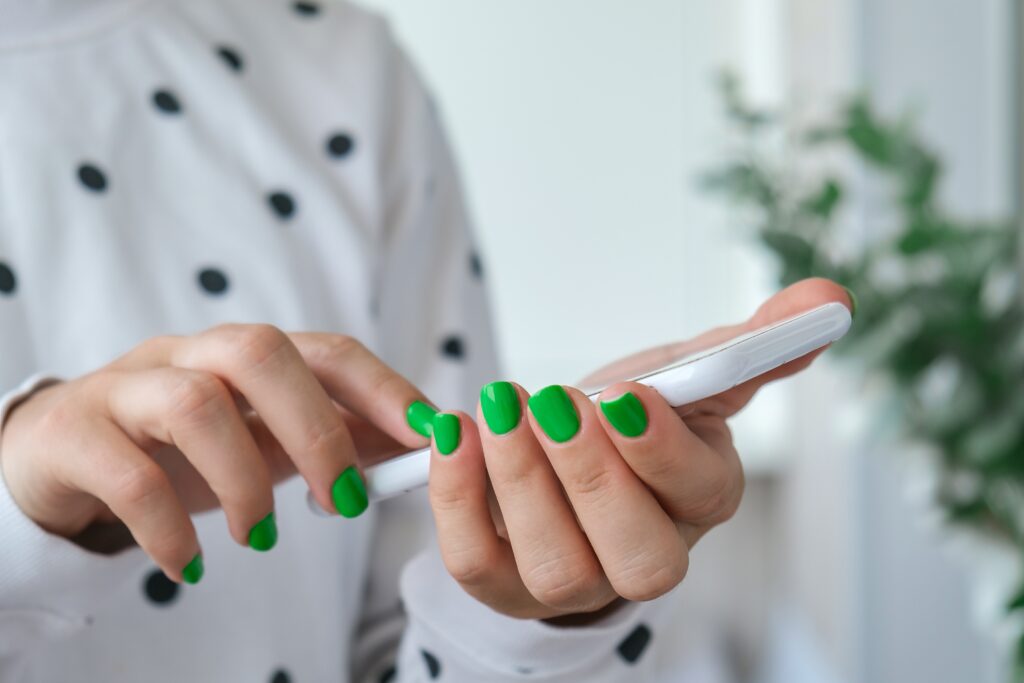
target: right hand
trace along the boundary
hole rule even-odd
[[[359,464],[430,443],[406,422],[406,409],[415,401],[426,401],[418,390],[350,336],[312,333],[286,334],[268,325],[223,325],[190,337],[154,337],[102,369],[77,379],[43,388],[15,407],[0,433],[0,471],[15,502],[29,518],[50,532],[72,538],[96,523],[122,521],[137,542],[173,581],[183,581],[183,569],[202,553],[189,513],[222,506],[233,538],[244,547],[258,524],[253,546],[270,546],[277,534],[273,519],[264,522],[274,510],[273,484],[299,472],[322,507],[351,517],[360,514],[368,504]]]

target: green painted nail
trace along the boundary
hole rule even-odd
[[[433,420],[433,437],[439,451],[442,455],[450,455],[457,447],[460,440],[461,425],[458,416],[450,413],[438,413]]]
[[[196,554],[194,558],[186,565],[182,572],[183,580],[189,584],[197,584],[202,578],[204,571],[203,559],[201,554]]]
[[[498,381],[486,385],[481,389],[480,396],[481,407],[484,418],[491,432],[497,434],[504,434],[509,432],[519,424],[521,415],[520,401],[515,388],[510,382]]]
[[[844,287],[844,289],[848,295],[851,305],[851,318],[855,318],[856,316],[858,305],[857,297],[851,289]]]
[[[648,418],[642,403],[632,392],[627,392],[616,398],[600,402],[601,410],[612,426],[619,432],[628,437],[636,437],[644,432],[648,423]]]
[[[278,534],[275,517],[275,513],[271,512],[251,528],[249,536],[249,544],[252,549],[262,552],[268,551],[274,547],[277,541]]]
[[[368,498],[364,483],[360,474],[355,466],[350,466],[340,474],[334,483],[331,490],[332,499],[336,509],[341,515],[347,518],[353,518],[359,516],[368,507]]]
[[[542,429],[552,440],[560,443],[569,440],[578,432],[580,425],[579,417],[572,401],[563,387],[559,385],[552,385],[544,388],[529,398],[528,403],[530,408]]]
[[[417,400],[411,403],[408,408],[406,414],[407,422],[412,429],[423,436],[430,438],[432,434],[432,420],[437,413],[436,409],[425,403]]]

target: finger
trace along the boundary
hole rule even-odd
[[[598,559],[578,523],[544,451],[523,416],[528,395],[520,386],[507,382],[496,382],[483,387],[478,416],[482,422],[481,437],[487,469],[523,582],[537,601],[555,609],[578,612],[599,609],[615,597]]]
[[[721,523],[730,517],[738,507],[743,491],[742,466],[722,421],[722,438],[714,438],[711,445],[694,431],[654,389],[638,383],[617,383],[600,394],[598,416],[605,433],[630,469],[653,493],[662,507],[673,520],[700,526]],[[709,425],[700,423],[701,433],[707,433]],[[708,418],[693,418],[698,422]]]
[[[97,497],[127,526],[136,542],[173,581],[195,583],[201,578],[203,568],[200,548],[194,526],[178,499],[164,471],[117,427],[110,423],[102,423],[78,441],[75,456],[66,460],[68,485]]]
[[[429,494],[443,560],[450,574],[471,595],[488,605],[500,606],[503,613],[523,618],[535,618],[548,615],[537,612],[541,606],[532,598],[520,578],[510,546],[498,534],[491,517],[487,493],[487,475],[478,433],[471,419],[463,413],[440,413],[435,419],[433,433],[434,442],[430,472]]]
[[[777,293],[762,304],[750,319],[742,323],[713,329],[695,338],[654,348],[629,356],[599,370],[580,382],[586,386],[601,386],[640,375],[644,372],[656,369],[695,352],[717,345],[735,337],[829,303],[838,302],[853,310],[853,302],[847,290],[834,282],[819,278],[811,278],[794,284]],[[763,384],[795,373],[805,368],[822,349],[783,365],[730,391],[735,393],[728,402],[738,410]]]
[[[560,481],[586,535],[615,591],[624,598],[632,600],[648,600],[663,594],[683,580],[688,564],[687,554],[674,524],[651,493],[633,473],[616,450],[597,418],[595,407],[585,395],[575,389],[551,385],[529,399],[530,425]]]
[[[267,325],[225,325],[194,337],[184,339],[172,350],[171,365],[214,373],[239,392],[262,419],[308,484],[319,504],[326,510],[334,509],[346,517],[355,517],[365,510],[368,502],[362,477],[357,468],[354,444],[340,412],[317,380],[292,342],[283,332]]]
[[[117,373],[108,390],[108,405],[112,418],[139,444],[148,440],[176,446],[209,486],[225,511],[232,537],[240,544],[265,552],[274,546],[277,537],[271,477],[267,466],[228,389],[222,381],[211,373],[166,367],[153,370],[129,373]]]
[[[335,401],[409,448],[422,447],[430,437],[431,420],[436,411],[419,390],[355,339],[344,335],[309,333],[297,333],[290,336],[314,374]]]

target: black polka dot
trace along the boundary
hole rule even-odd
[[[622,641],[617,649],[620,656],[628,663],[633,664],[639,659],[649,644],[652,636],[650,629],[645,625],[641,624],[634,629],[629,636]]]
[[[198,282],[202,289],[211,294],[216,295],[220,295],[227,291],[229,284],[228,280],[224,273],[218,269],[212,268],[208,268],[200,271],[198,275]]]
[[[108,182],[106,177],[102,171],[96,166],[90,163],[82,163],[77,170],[77,174],[80,181],[86,188],[95,192],[102,192],[106,190],[108,186]]]
[[[163,606],[167,605],[175,600],[180,590],[180,586],[172,581],[160,570],[156,569],[149,574],[145,581],[144,586],[145,594],[152,603]]]
[[[397,670],[396,666],[392,665],[383,671],[378,679],[378,683],[392,683],[395,679],[397,675]]]
[[[291,683],[291,677],[288,672],[283,669],[279,669],[275,671],[270,679],[270,683]]]
[[[426,665],[431,679],[435,679],[439,677],[441,672],[441,665],[437,658],[431,653],[425,650],[420,650],[421,654]]]
[[[309,2],[301,2],[294,2],[292,6],[297,13],[304,16],[315,16],[319,14],[321,10],[319,3]]]
[[[345,133],[335,133],[328,138],[326,146],[327,151],[330,156],[339,159],[348,156],[352,151],[354,147],[354,141],[350,135]]]
[[[180,102],[174,94],[166,90],[158,90],[153,93],[152,100],[155,107],[160,111],[167,114],[176,114],[181,113],[182,109]]]
[[[465,345],[461,337],[456,335],[452,335],[445,338],[441,345],[441,351],[444,356],[455,359],[460,359],[464,357],[465,353]]]
[[[217,53],[228,67],[237,72],[241,72],[244,67],[244,62],[237,50],[227,46],[219,46],[217,49]]]
[[[470,252],[469,261],[470,270],[473,276],[478,279],[482,279],[483,275],[483,266],[480,258],[477,252]]]
[[[288,193],[281,191],[276,191],[267,196],[268,203],[273,211],[282,219],[288,219],[292,217],[296,210],[296,204],[294,198]]]
[[[0,262],[0,294],[11,295],[15,292],[17,283],[15,275],[13,271],[6,263]]]

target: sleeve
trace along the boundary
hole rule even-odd
[[[364,683],[409,683],[434,680],[494,682],[542,679],[551,682],[651,680],[645,674],[654,659],[645,655],[655,625],[668,601],[667,597],[650,603],[628,604],[592,626],[567,628],[502,616],[467,595],[446,572],[433,540],[432,520],[425,495],[411,494],[380,504],[363,619],[354,648],[354,680]],[[435,106],[412,65],[391,41],[385,72],[390,121],[383,130],[382,167],[385,207],[378,277],[379,350],[383,358],[419,385],[437,404],[474,412],[479,387],[499,377],[483,267],[473,239],[456,168]]]
[[[102,556],[91,553],[65,539],[46,532],[24,514],[11,496],[0,470],[0,556],[0,678],[15,662],[17,656],[47,640],[64,636],[87,626],[96,609],[125,576],[134,571],[142,560],[141,554],[129,551],[115,556]],[[31,374],[34,364],[30,346],[23,331],[28,328],[16,299],[0,295],[0,328],[3,332],[0,349],[0,386],[8,390],[0,398],[0,431],[12,406],[36,390],[57,380],[46,374]]]

